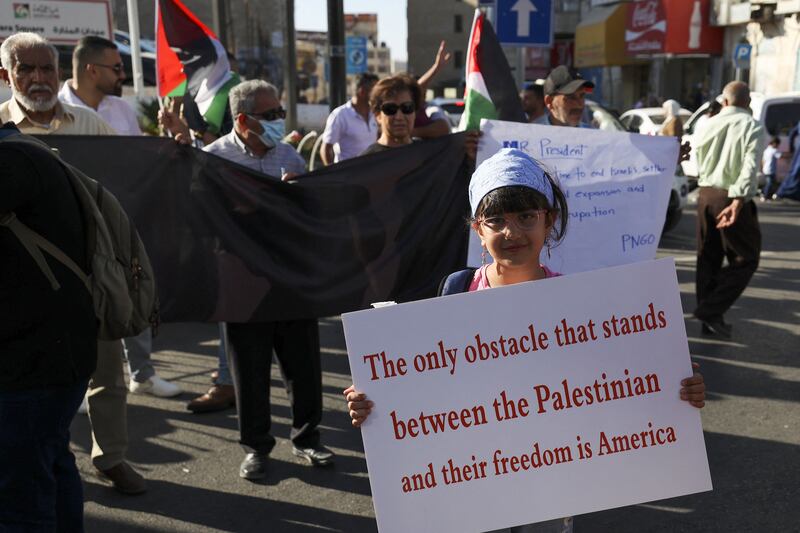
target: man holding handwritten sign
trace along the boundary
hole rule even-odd
[[[679,398],[680,380],[691,373],[674,263],[668,259],[531,283],[347,314],[343,319],[355,387],[375,403],[362,431],[379,531],[485,531],[712,489],[698,411]]]

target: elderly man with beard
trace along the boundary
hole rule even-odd
[[[0,44],[1,76],[11,87],[13,95],[10,100],[0,105],[0,123],[13,122],[23,134],[117,135],[116,131],[96,113],[88,109],[58,101],[58,51],[45,39],[36,33],[16,33]],[[146,490],[145,480],[124,460],[127,444],[126,400],[127,394],[122,366],[123,348],[121,341],[102,341],[97,344],[97,367],[89,382],[89,407],[93,441],[92,461],[102,480],[110,482],[117,491],[126,494],[139,494]]]
[[[12,98],[0,105],[0,123],[14,122],[23,133],[38,134],[116,135],[115,131],[94,112],[58,101],[58,50],[45,39],[36,33],[21,32],[13,35],[6,39],[0,47],[0,60],[2,64],[0,71],[0,78],[11,86]]]

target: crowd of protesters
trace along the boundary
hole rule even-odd
[[[0,412],[13,412],[14,416],[2,418],[0,466],[0,530],[24,531],[39,527],[62,531],[81,531],[82,512],[81,484],[69,446],[69,424],[84,400],[92,431],[92,463],[119,493],[134,494],[146,491],[146,481],[125,460],[127,445],[126,397],[128,392],[168,397],[180,395],[181,388],[157,376],[150,361],[152,331],[117,341],[97,341],[92,307],[82,286],[62,268],[64,291],[52,292],[21,244],[4,231],[0,233],[2,256],[16,259],[0,270],[0,287],[10,290],[9,304],[3,304],[3,329],[0,333]],[[314,467],[332,465],[335,455],[321,444],[322,382],[317,320],[221,324],[218,365],[210,391],[188,403],[188,410],[199,413],[236,407],[244,456],[237,474],[248,480],[266,477],[269,454],[275,443],[270,421],[270,368],[273,348],[291,396],[293,453]],[[760,237],[753,199],[757,194],[755,179],[761,129],[744,111],[749,103],[749,88],[741,82],[726,86],[720,117],[709,117],[696,147],[700,169],[697,306],[694,312],[707,334],[730,338],[732,328],[722,317],[746,286],[758,264]],[[72,77],[59,86],[58,51],[45,39],[33,33],[20,33],[5,40],[0,48],[3,80],[11,86],[12,98],[0,105],[0,141],[24,134],[141,135],[134,111],[120,98],[125,72],[115,43],[98,37],[87,37],[74,49]],[[355,77],[350,100],[330,113],[322,138],[321,157],[327,165],[452,133],[448,118],[425,104],[426,87],[450,58],[443,42],[429,71],[418,79],[403,74],[380,79],[370,73]],[[216,134],[192,132],[179,108],[165,107],[159,117],[164,131],[181,143],[193,143],[207,152],[275,178],[291,181],[305,172],[305,160],[283,140],[285,112],[275,85],[252,79],[235,86],[229,93],[229,126]],[[84,223],[56,160],[30,157],[0,142],[0,215],[13,212],[24,222],[42,232],[85,269]],[[528,120],[535,124],[565,127],[591,127],[583,121],[586,94],[594,85],[572,69],[558,65],[543,82],[527,85],[519,95]],[[664,103],[671,129],[665,134],[681,136],[675,100]],[[475,161],[480,133],[466,133],[465,155]],[[764,169],[774,169],[774,149]],[[127,361],[130,382],[126,383],[123,362]],[[30,418],[41,422],[27,432]],[[721,267],[724,255],[730,265]]]

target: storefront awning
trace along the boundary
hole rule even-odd
[[[575,66],[580,68],[619,65],[626,65],[635,63],[634,59],[625,54],[625,44],[624,37],[626,22],[626,11],[625,4],[621,5],[592,8],[576,28],[575,45]]]

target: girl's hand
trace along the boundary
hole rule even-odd
[[[364,422],[370,413],[373,406],[373,402],[366,399],[366,395],[355,390],[354,385],[352,385],[343,391],[344,396],[347,403],[352,425],[355,427],[360,427]]]
[[[685,401],[688,401],[693,407],[702,408],[705,404],[705,390],[704,377],[696,370],[701,366],[697,363],[692,363],[692,366],[695,371],[692,377],[681,380],[680,398]]]

